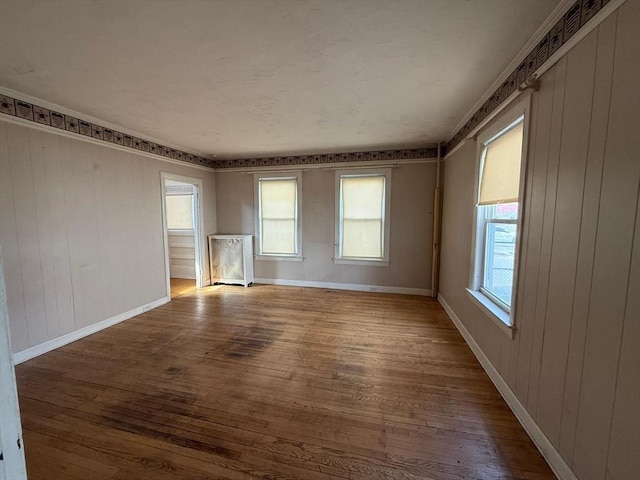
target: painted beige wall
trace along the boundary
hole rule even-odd
[[[0,241],[4,257],[8,304],[13,350],[17,352],[149,303],[166,296],[165,269],[162,222],[160,171],[203,179],[204,183],[204,233],[216,231],[214,172],[177,165],[130,152],[123,151],[0,121]]]
[[[255,265],[255,278],[374,285],[426,289],[430,288],[433,189],[435,178],[435,163],[417,164],[405,164],[393,169],[391,186],[390,263],[389,267],[342,265],[335,265],[332,260],[334,254],[335,208],[335,171],[330,169],[307,169],[302,172],[302,212],[301,217],[303,262],[272,261],[256,260]],[[254,234],[254,184],[253,175],[240,172],[218,172],[216,178],[218,234]]]
[[[640,214],[638,207],[640,175],[640,1],[629,0],[542,77],[541,90],[533,96],[521,258],[517,293],[516,334],[512,341],[470,301],[464,289],[468,285],[476,146],[471,140],[445,161],[443,246],[442,251],[441,293],[508,385],[580,480],[625,480],[640,477]]]

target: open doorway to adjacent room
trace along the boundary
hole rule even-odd
[[[167,294],[173,298],[203,286],[203,261],[201,225],[202,211],[201,193],[202,189],[202,181],[198,179],[165,173],[161,173],[161,177],[165,255],[165,266],[167,285]]]

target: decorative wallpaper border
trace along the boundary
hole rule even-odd
[[[446,144],[446,151],[450,151],[464,139],[468,134],[513,93],[532,74],[552,55],[564,44],[598,12],[611,0],[577,0],[529,53],[519,66],[514,69],[509,76],[493,93],[465,124]]]
[[[209,159],[165,146],[151,141],[114,130],[110,128],[39,106],[29,102],[0,94],[0,113],[94,139],[192,164],[216,169],[262,167],[301,165],[407,159],[437,158],[437,147],[343,153],[304,155],[281,156],[261,158],[227,159]]]
[[[159,144],[151,141],[114,130],[110,128],[39,106],[23,100],[13,98],[9,96],[0,94],[0,113],[12,116],[68,132],[121,146],[196,165],[213,168],[214,162],[209,159]]]
[[[421,148],[390,150],[326,154],[281,156],[261,158],[236,159],[224,160],[219,159],[214,161],[214,168],[218,169],[284,166],[288,166],[320,164],[341,163],[407,159],[437,158],[437,146]]]
[[[188,163],[215,169],[263,167],[342,163],[407,159],[437,158],[437,146],[408,149],[305,155],[278,156],[262,158],[210,159],[172,148],[124,133],[52,110],[9,96],[0,94],[0,113],[12,116],[75,134]],[[475,128],[502,103],[532,74],[611,0],[576,0],[559,21],[555,24],[522,61],[454,136],[442,147],[442,156],[454,148]]]

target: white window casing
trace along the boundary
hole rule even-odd
[[[339,264],[389,266],[389,257],[390,207],[391,168],[380,168],[376,169],[345,169],[336,171],[336,214],[334,263]]]
[[[302,174],[300,171],[269,174],[254,174],[254,183],[255,227],[256,236],[255,249],[257,259],[266,260],[302,261],[301,227],[300,223]]]
[[[525,95],[515,103],[486,128],[478,134],[477,143],[474,216],[469,287],[467,291],[471,300],[511,338],[515,327],[516,299],[522,221],[524,208],[523,204],[528,144],[529,116],[531,95]]]

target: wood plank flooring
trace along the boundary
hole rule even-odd
[[[95,480],[254,479],[467,479],[550,479],[554,476],[437,302],[423,297],[256,285],[249,288],[230,286],[206,287],[176,297],[168,304],[18,366],[17,373],[29,480]]]
[[[171,296],[173,298],[184,294],[191,293],[196,287],[196,280],[177,278],[170,278]]]

